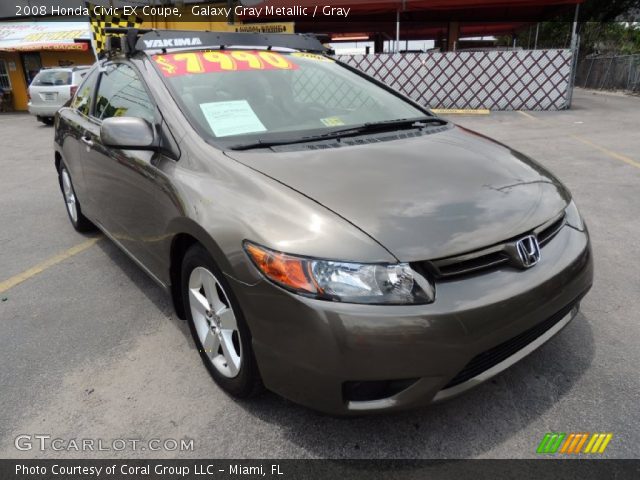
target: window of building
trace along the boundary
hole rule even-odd
[[[11,89],[11,84],[10,80],[9,73],[5,60],[0,59],[0,89]]]

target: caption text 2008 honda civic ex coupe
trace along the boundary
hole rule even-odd
[[[171,294],[178,315],[187,319],[204,364],[220,387],[236,397],[250,397],[263,386],[303,405],[336,414],[389,411],[424,405],[456,395],[500,372],[551,338],[577,314],[579,303],[592,284],[593,266],[587,229],[567,189],[538,163],[495,141],[456,126],[360,72],[329,57],[314,36],[128,30],[126,36],[110,38],[108,54],[90,72],[72,100],[56,116],[55,161],[69,218],[79,232],[98,227]]]

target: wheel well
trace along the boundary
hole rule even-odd
[[[188,234],[182,233],[175,236],[171,244],[170,262],[171,293],[175,311],[179,318],[186,319],[185,306],[182,300],[181,287],[181,267],[184,256],[188,249],[192,246],[200,243],[196,238]]]

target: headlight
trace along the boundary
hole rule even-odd
[[[565,211],[565,217],[567,224],[576,229],[581,231],[585,231],[585,225],[583,220],[580,214],[574,201],[572,200],[566,208]]]
[[[287,289],[303,295],[321,299],[351,303],[376,304],[423,304],[433,302],[435,295],[435,286],[422,275],[412,269],[407,263],[389,264],[364,264],[308,258],[280,253],[252,243],[245,240],[244,248],[255,265],[268,279]]]

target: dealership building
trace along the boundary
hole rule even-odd
[[[86,5],[80,0],[39,0],[37,15],[34,15],[30,2],[23,0],[16,0],[16,3],[0,2],[0,97],[2,101],[0,111],[26,111],[28,102],[28,86],[37,72],[44,67],[91,65],[95,62],[95,55],[91,43],[91,29],[88,17],[55,17],[48,14],[59,9],[71,9]],[[220,30],[251,29],[250,25],[234,27],[227,25],[227,18],[222,15],[210,15],[206,17],[194,17],[191,13],[190,1],[186,1],[179,7],[181,23],[158,15],[145,17],[144,28],[207,30]],[[93,0],[94,4],[119,6],[133,2]],[[280,31],[293,33],[293,23],[288,22],[274,27],[281,27]],[[43,8],[44,15],[40,15],[39,8]],[[225,2],[216,5],[226,6]]]
[[[96,60],[90,42],[91,37],[89,21],[79,22],[19,22],[0,22],[0,88],[5,92],[8,109],[17,110],[27,110],[27,87],[42,67],[90,65]]]
[[[223,31],[302,32],[321,34],[331,42],[368,41],[372,44],[371,53],[388,53],[392,55],[350,56],[343,60],[381,80],[428,107],[505,110],[516,109],[542,110],[568,108],[570,104],[576,52],[567,46],[549,50],[536,50],[537,32],[534,26],[537,20],[553,18],[560,13],[572,11],[581,0],[332,0],[330,5],[350,12],[349,16],[326,16],[314,19],[305,14],[281,17],[265,14],[292,2],[288,0],[253,0],[221,2],[182,0],[162,3],[180,11],[181,17],[145,16],[143,28]],[[16,16],[16,9],[30,5],[29,0],[17,0],[16,5],[0,4],[0,93],[4,93],[2,110],[27,110],[27,88],[34,75],[43,67],[87,65],[94,63],[95,57],[91,44],[91,31],[88,17]],[[85,2],[78,0],[40,0],[37,5],[49,12],[62,8],[76,8]],[[482,41],[481,36],[511,36],[514,44],[505,51],[497,51]],[[266,12],[258,18],[231,13],[228,17],[222,12],[242,3]],[[407,45],[410,40],[434,40],[436,51],[412,53]],[[530,46],[523,50],[516,41],[516,34],[524,28],[528,28]],[[132,3],[118,0],[94,0],[97,5],[121,6]],[[297,0],[296,5],[308,8],[325,4],[317,0]],[[192,12],[196,4],[210,4],[206,15]],[[155,3],[147,0],[133,3],[140,5]]]

